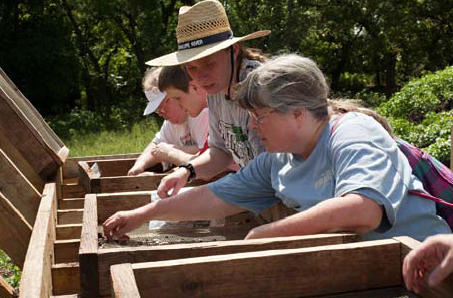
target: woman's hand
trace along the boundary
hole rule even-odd
[[[138,208],[134,210],[122,211],[117,212],[108,218],[103,224],[104,235],[109,239],[117,239],[121,238],[124,234],[137,228],[143,223],[142,217]]]
[[[164,177],[161,181],[157,190],[157,192],[160,198],[167,198],[176,195],[182,187],[183,187],[187,184],[187,180],[190,174],[188,170],[184,168],[179,168],[174,172]],[[172,190],[171,194],[168,193]]]
[[[253,239],[266,238],[279,236],[272,233],[273,229],[273,223],[268,223],[270,224],[265,224],[254,228],[249,231],[245,239]]]
[[[435,235],[437,236],[428,237],[420,246],[409,253],[404,260],[403,267],[403,275],[407,289],[419,294],[423,281],[426,281],[430,287],[435,287],[445,279],[453,270],[453,235]]]

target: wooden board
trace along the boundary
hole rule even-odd
[[[137,153],[132,153],[134,154],[129,154],[107,155],[90,156],[82,157],[72,157],[67,159],[63,166],[63,176],[65,179],[70,178],[77,178],[79,175],[79,169],[78,162],[82,161],[101,160],[107,160],[126,159],[135,158],[135,159],[141,154]]]
[[[85,195],[85,190],[83,186],[83,185],[74,184],[68,185],[62,184],[64,185],[61,185],[62,192],[61,197],[62,199],[71,198],[83,198]]]
[[[111,271],[112,287],[112,296],[119,298],[139,298],[140,296],[131,264],[128,263],[126,264],[113,265],[110,270]]]
[[[78,239],[68,239],[66,240],[57,240],[54,242],[55,264],[62,263],[67,263],[78,262],[78,253],[80,244],[80,240]]]
[[[166,176],[166,174],[155,174],[151,176],[127,176],[105,177],[97,177],[95,173],[91,169],[89,163],[84,161],[79,161],[79,178],[81,183],[84,187],[86,193],[107,193],[118,192],[137,191],[156,190],[162,178]]]
[[[2,276],[0,276],[0,298],[8,298],[17,297],[17,296],[14,291],[14,290],[11,285],[10,285],[4,280]]]
[[[162,178],[166,176],[166,174],[156,174],[152,176],[139,176],[131,177],[129,176],[111,177],[96,179],[92,182],[92,189],[91,189],[93,193],[111,193],[116,192],[139,191],[156,190],[159,185]]]
[[[82,234],[79,252],[80,276],[81,293],[83,297],[99,297],[99,290],[98,283],[99,285],[98,266],[98,246],[97,227],[98,223],[96,201],[96,195],[92,194],[88,194],[85,198],[85,203],[83,217]]]
[[[30,165],[34,170],[44,181],[55,174],[59,166],[63,164],[67,157],[69,152],[68,150],[26,98],[20,92],[9,79],[4,72],[0,68],[0,116],[0,129],[4,138],[9,142],[8,148],[14,147]]]
[[[69,224],[65,225],[57,225],[56,230],[56,239],[59,240],[80,239],[81,235],[82,224]]]
[[[136,158],[130,158],[126,159],[104,160],[94,160],[86,161],[91,168],[95,162],[98,166],[102,177],[127,176],[128,171],[130,170],[135,163]]]
[[[4,151],[0,149],[0,188],[2,193],[21,214],[30,226],[34,225],[35,220],[41,199],[41,195],[38,191],[26,178],[6,155]],[[5,228],[7,227],[0,226],[0,228]]]
[[[43,136],[46,141],[55,152],[58,152],[64,145],[63,143],[55,133],[45,121],[39,113],[34,107],[15,85],[0,67],[0,85],[3,91],[8,94],[8,96],[12,98],[14,102],[26,116],[29,120],[39,131]]]
[[[0,246],[11,259],[13,263],[22,268],[23,268],[31,235],[32,235],[32,227],[12,204],[10,200],[4,196],[2,192],[0,192]]]
[[[79,180],[79,184],[83,186],[85,194],[86,193],[92,193],[92,190],[91,181],[96,178],[96,176],[91,169],[86,161],[81,161],[79,162],[78,163],[78,168],[79,176],[78,174]]]
[[[79,271],[79,263],[64,263],[62,264],[56,264],[52,265],[52,277],[53,295],[69,295],[76,294],[80,292]]]
[[[107,249],[100,249],[98,254],[99,270],[100,294],[105,296],[110,290],[108,287],[111,281],[104,277],[108,275],[110,266],[126,262],[133,259],[131,262],[145,262],[169,260],[218,255],[235,253],[261,251],[308,247],[355,242],[358,241],[357,235],[349,234],[319,234],[321,235],[301,236],[247,240],[241,240],[210,242],[203,243],[177,244],[148,247],[123,248]]]
[[[58,208],[59,210],[76,209],[83,209],[84,202],[84,198],[67,198],[69,199],[64,199],[58,200]]]
[[[79,169],[79,176],[80,184],[84,186],[85,193],[104,193],[127,192],[147,191],[156,190],[161,180],[169,173],[153,173],[147,176],[126,176],[98,177],[96,173],[90,167],[93,163],[90,161],[78,161]],[[197,179],[187,184],[187,186],[197,186],[209,183],[206,181]],[[214,178],[215,179],[222,177],[226,173],[222,173]]]
[[[21,297],[48,297],[52,295],[52,280],[51,267],[54,262],[54,257],[53,244],[55,240],[56,214],[56,183],[49,183],[45,185],[42,199],[39,208],[29,245],[22,274],[20,288]]]
[[[164,261],[132,264],[132,268],[141,297],[302,297],[401,285],[401,275],[400,245],[397,240],[383,240],[292,249],[272,250]]]
[[[39,193],[42,193],[45,184],[45,180],[38,175],[38,173],[22,155],[17,148],[15,148],[0,129],[0,147],[11,160],[14,160],[14,164],[33,186],[37,189]]]
[[[66,209],[62,210],[58,210],[58,225],[75,224],[80,224],[82,223],[83,213],[83,209]]]

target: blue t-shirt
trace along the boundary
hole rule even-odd
[[[325,200],[349,193],[357,193],[367,197],[384,207],[385,213],[378,229],[361,236],[366,240],[387,238],[397,236],[406,235],[421,241],[431,235],[442,233],[451,233],[448,224],[436,214],[435,202],[408,193],[408,189],[423,190],[422,183],[412,174],[412,170],[404,154],[400,152],[395,142],[379,123],[369,116],[359,113],[348,113],[342,118],[333,134],[331,134],[331,128],[337,116],[333,116],[322,132],[316,146],[310,156],[304,161],[300,156],[289,153],[262,153],[247,166],[235,174],[231,174],[209,185],[210,189],[223,200],[258,213],[264,210],[280,200],[286,205],[298,211],[306,210]]]

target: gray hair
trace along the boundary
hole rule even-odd
[[[247,77],[240,85],[236,95],[236,99],[240,106],[247,109],[271,108],[281,113],[285,113],[296,108],[304,108],[311,112],[316,119],[324,119],[328,114],[328,100],[327,100],[329,89],[324,75],[315,62],[308,58],[293,54],[285,54],[274,58],[264,63],[259,67],[250,73]]]

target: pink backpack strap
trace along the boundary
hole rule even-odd
[[[411,194],[420,196],[422,197],[433,201],[450,207],[453,207],[453,203],[448,202],[441,199],[433,196],[424,192],[419,191],[415,190],[409,190],[408,192]]]
[[[338,115],[338,116],[333,125],[332,124],[331,135],[332,136],[337,127],[338,124],[341,119],[345,114],[346,116],[346,113],[341,113],[336,115]]]

